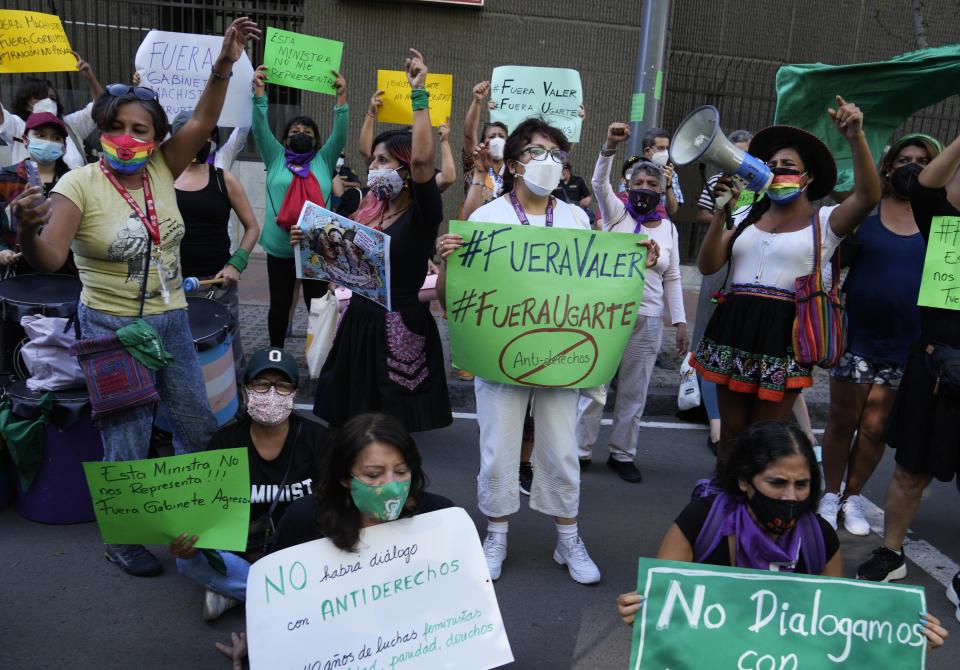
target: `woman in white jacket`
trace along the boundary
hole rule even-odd
[[[647,269],[644,290],[636,321],[621,361],[612,432],[610,436],[608,466],[627,482],[636,483],[643,479],[635,461],[640,425],[652,372],[661,347],[665,303],[676,331],[676,349],[679,356],[687,352],[689,342],[687,333],[679,266],[679,238],[677,230],[660,205],[662,189],[662,172],[658,165],[644,161],[636,163],[626,176],[628,187],[626,203],[612,190],[609,177],[617,145],[630,137],[629,126],[623,122],[609,125],[606,143],[598,158],[592,182],[601,212],[605,230],[622,233],[643,234],[659,243],[660,254],[656,265]],[[577,434],[581,466],[588,465],[597,439],[606,396],[605,387],[584,390],[579,400]]]

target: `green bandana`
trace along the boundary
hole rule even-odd
[[[174,359],[164,348],[158,333],[145,320],[139,319],[115,331],[116,335],[130,354],[148,368],[155,371],[172,363]]]
[[[356,506],[361,513],[371,518],[381,521],[393,521],[399,517],[408,498],[411,481],[395,481],[384,485],[374,486],[369,485],[354,477],[351,482],[351,496]]]

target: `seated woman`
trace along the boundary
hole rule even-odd
[[[454,503],[446,498],[426,491],[427,480],[415,441],[399,421],[391,415],[368,413],[354,417],[335,433],[314,473],[314,493],[290,506],[280,523],[274,546],[276,550],[317,539],[328,538],[343,551],[355,551],[363,528],[402,518],[453,507]]]
[[[717,480],[724,490],[715,496],[695,499],[688,504],[664,536],[657,554],[658,559],[836,577],[842,576],[842,563],[836,530],[814,512],[822,487],[820,473],[811,444],[803,432],[793,424],[768,421],[752,424],[735,440],[729,458],[722,462]],[[617,597],[618,615],[630,626],[642,604],[642,597],[635,591]],[[933,615],[927,614],[925,631],[930,648],[941,646],[947,633]]]
[[[215,619],[228,609],[245,600],[247,576],[252,563],[269,551],[276,524],[292,501],[309,496],[312,491],[313,465],[318,460],[327,433],[321,425],[292,413],[299,377],[297,362],[291,354],[281,349],[267,348],[253,354],[245,370],[242,394],[246,413],[239,421],[223,427],[213,437],[207,449],[246,448],[248,452],[251,488],[250,503],[250,527],[246,550],[242,552],[207,550],[200,552],[193,547],[199,536],[188,533],[181,534],[170,544],[170,551],[176,557],[179,572],[207,587],[202,615],[206,621]]]

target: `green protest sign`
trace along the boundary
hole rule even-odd
[[[335,80],[332,70],[340,70],[344,43],[303,34],[267,27],[263,62],[267,67],[268,81],[273,84],[333,95],[337,92],[333,85]]]
[[[111,544],[165,544],[184,532],[199,535],[196,547],[230,550],[245,550],[248,536],[250,483],[247,449],[237,448],[134,461],[102,462],[83,462],[97,520],[104,542]]]
[[[446,300],[453,364],[484,379],[521,386],[583,388],[604,384],[613,377],[633,327],[644,286],[646,249],[636,244],[646,236],[530,226],[451,221],[450,232],[463,236],[465,243],[447,262]]]
[[[941,217],[933,217],[928,242],[919,295],[918,305],[945,309],[960,310],[960,217]]]
[[[734,568],[640,558],[637,591],[647,597],[634,623],[630,669],[635,670],[674,668],[738,668],[744,670],[838,670],[843,667],[876,670],[922,670],[927,646],[918,614],[926,609],[922,587]]]

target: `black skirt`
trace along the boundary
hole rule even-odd
[[[952,397],[940,390],[935,396],[936,378],[927,367],[926,341],[922,340],[910,347],[907,363],[885,431],[885,441],[896,450],[895,459],[900,466],[913,473],[931,475],[942,481],[951,481],[960,471],[960,398]]]
[[[796,309],[792,293],[773,288],[751,285],[734,285],[714,312],[690,363],[704,379],[726,387],[733,391],[756,395],[761,399],[776,402],[782,401],[786,392],[812,386],[811,368],[798,364],[794,356],[792,341]]]
[[[333,346],[320,374],[313,413],[335,426],[342,425],[355,415],[367,412],[382,412],[397,416],[411,433],[451,425],[452,418],[446,381],[443,350],[436,323],[426,304],[416,302],[390,312],[360,296],[353,296],[341,321]]]

